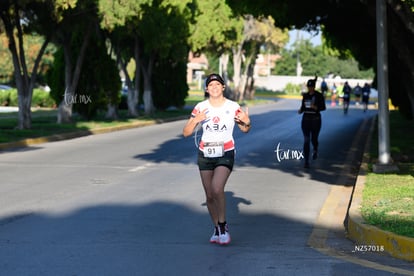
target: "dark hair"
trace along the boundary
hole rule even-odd
[[[316,82],[318,77],[316,75],[314,79],[309,79],[307,82],[307,87],[316,87]]]
[[[311,79],[307,81],[307,87],[315,87],[316,85],[316,83],[314,79]]]

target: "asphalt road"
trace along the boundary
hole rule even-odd
[[[359,129],[376,113],[372,110],[365,113],[360,109],[351,109],[346,116],[338,109],[329,109],[323,113],[323,125],[320,137],[320,156],[307,171],[300,160],[303,140],[300,128],[300,116],[296,112],[299,106],[298,100],[281,100],[275,103],[250,108],[252,125],[251,133],[245,134],[235,130],[237,152],[235,169],[226,187],[228,211],[227,217],[233,242],[227,246],[212,245],[208,242],[212,230],[196,165],[195,141],[200,137],[184,138],[180,135],[185,121],[181,121],[45,144],[0,153],[0,275],[324,275],[390,275],[393,271],[329,254],[309,246],[309,239],[318,223],[321,212],[332,187],[352,187],[362,152],[349,153]],[[345,238],[342,229],[337,229],[326,237],[327,244],[351,255],[354,244]],[[412,270],[412,265],[385,257],[370,256],[370,261]],[[353,253],[357,259],[366,257]]]

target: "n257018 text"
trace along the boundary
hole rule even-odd
[[[384,246],[382,245],[355,245],[354,248],[353,252],[383,252],[384,250]]]

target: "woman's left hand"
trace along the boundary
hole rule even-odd
[[[235,121],[236,123],[241,125],[245,125],[249,126],[250,124],[250,120],[248,111],[248,107],[247,106],[244,112],[242,108],[238,109],[235,116]]]

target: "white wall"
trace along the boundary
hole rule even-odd
[[[294,84],[305,85],[308,79],[314,79],[314,76],[302,76],[298,77],[294,76],[269,76],[267,77],[255,77],[255,85],[256,87],[274,91],[283,91],[288,83]],[[328,83],[329,87],[333,85],[334,82],[336,85],[343,84],[346,80],[353,88],[358,82],[361,87],[365,82],[372,83],[372,80],[360,79],[342,79],[336,78],[332,79],[326,78],[326,82]],[[324,78],[318,76],[316,87],[320,90],[320,84]]]

